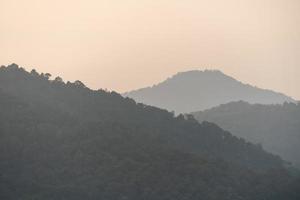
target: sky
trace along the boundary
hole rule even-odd
[[[296,99],[300,98],[300,0],[141,0],[0,0],[0,65],[7,65],[11,63],[16,63],[28,70],[35,69],[40,72],[48,72],[55,76],[60,76],[69,81],[80,80],[93,89],[105,89],[123,92],[155,84],[181,71],[211,69],[218,69],[231,76],[245,83],[260,87],[282,92]]]

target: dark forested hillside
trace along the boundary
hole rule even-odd
[[[123,95],[134,99],[139,102],[176,112],[177,113],[188,113],[196,111],[208,109],[228,102],[243,100],[252,103],[272,104],[275,103],[294,102],[293,99],[282,94],[269,90],[262,89],[246,84],[241,83],[233,78],[226,75],[219,71],[213,70],[207,70],[203,71],[193,71],[181,72],[154,86],[140,89],[123,94]]]
[[[222,105],[212,109],[201,112],[197,112],[193,113],[196,119],[200,121],[210,121],[215,123],[224,129],[229,131],[236,136],[244,138],[254,143],[259,143],[268,151],[281,156],[285,159],[293,163],[300,168],[300,104],[290,103],[286,103],[282,105],[262,105],[258,104],[252,105],[248,103],[240,101]]]
[[[79,81],[64,83],[60,77],[49,81],[49,74],[38,74],[35,70],[30,73],[14,64],[7,67],[1,67],[0,74],[0,199],[11,200],[20,199],[24,200],[41,199],[71,199],[105,199],[109,200],[134,199],[164,200],[185,199],[225,200],[230,199],[275,199],[279,197],[296,200],[299,196],[297,180],[285,170],[283,161],[278,157],[265,152],[260,147],[233,136],[211,123],[198,123],[190,116],[186,117],[180,116],[174,117],[172,113],[153,107],[137,104],[132,99],[124,98],[114,92],[96,91],[90,90]]]

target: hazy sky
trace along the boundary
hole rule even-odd
[[[60,75],[66,80],[81,80],[92,88],[106,88],[121,92],[146,86],[159,82],[177,72],[195,69],[218,69],[244,82],[261,87],[283,92],[300,100],[300,0],[294,0],[135,0],[0,0],[0,63],[5,65],[14,62],[30,70],[34,68],[41,72],[49,72],[55,76]]]

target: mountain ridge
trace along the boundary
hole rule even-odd
[[[199,122],[205,121],[209,121],[217,124],[224,129],[229,131],[236,136],[244,138],[254,143],[259,143],[268,151],[281,156],[282,158],[291,162],[298,167],[300,167],[300,158],[298,154],[300,143],[300,103],[287,103],[274,105],[252,104],[242,101],[232,102],[227,104],[223,104],[213,108],[202,111],[191,113]]]
[[[193,71],[180,72],[161,82],[150,87],[147,87],[123,93],[123,96],[127,96],[132,98],[139,102],[173,111],[177,113],[189,113],[195,111],[208,109],[223,103],[227,103],[233,101],[244,100],[253,103],[261,103],[266,104],[290,102],[295,102],[295,100],[281,93],[266,89],[261,89],[257,87],[245,84],[229,76],[218,70],[206,70],[202,71],[196,70],[191,70]]]

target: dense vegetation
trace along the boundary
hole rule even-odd
[[[193,71],[181,72],[154,86],[140,89],[126,93],[123,95],[134,99],[138,102],[154,106],[178,113],[188,113],[196,111],[208,109],[229,102],[243,100],[251,103],[274,104],[272,103],[294,102],[293,99],[282,94],[270,90],[266,90],[251,86],[251,85],[241,83],[233,78],[226,75],[219,71],[213,70],[206,70],[204,71]]]
[[[1,67],[0,74],[0,199],[10,200],[55,199],[89,200],[104,199],[108,200],[125,199],[136,200],[144,199],[155,200],[192,199],[218,200],[235,199],[245,200],[256,199],[278,199],[295,200],[299,198],[299,182],[285,170],[283,161],[278,157],[265,152],[260,147],[233,136],[211,123],[198,123],[189,115],[186,119],[181,115],[175,118],[172,113],[153,107],[137,104],[132,99],[124,98],[114,92],[92,91],[79,81],[65,83],[59,77],[49,81],[50,74],[39,74],[34,70],[30,73],[14,64],[7,67]]]
[[[210,121],[215,123],[224,129],[239,137],[242,137],[254,143],[259,143],[268,151],[280,156],[284,159],[292,162],[298,167],[300,167],[300,104],[290,103],[285,103],[282,105],[262,105],[258,104],[252,105],[248,103],[240,101],[222,105],[215,108],[200,112],[194,113],[195,118],[201,122],[204,121]]]

